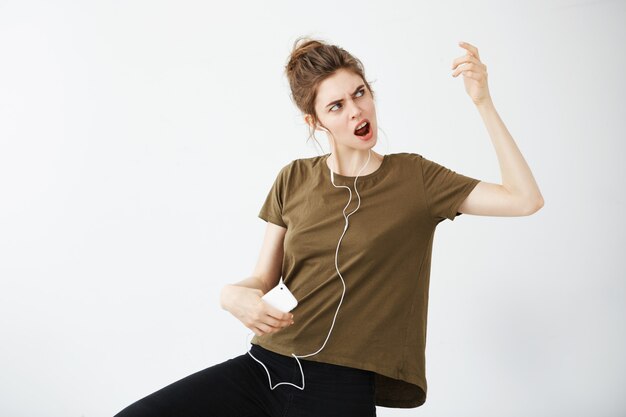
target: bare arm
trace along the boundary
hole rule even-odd
[[[495,216],[522,216],[531,214],[543,207],[544,203],[543,197],[529,167],[511,135],[496,110],[488,90],[486,65],[481,62],[477,47],[464,42],[461,47],[467,49],[467,54],[454,60],[452,66],[454,78],[462,73],[466,89],[480,114],[493,144],[501,170],[502,184],[482,182],[475,187],[458,209],[460,213]]]
[[[511,195],[517,196],[520,200],[525,201],[533,208],[537,209],[543,205],[543,198],[529,166],[528,165],[510,133],[499,116],[492,101],[490,100],[485,103],[477,105],[477,109],[482,117],[492,141],[500,166],[502,181],[502,185],[508,190]]]
[[[221,308],[229,312],[238,319],[247,327],[260,336],[264,334],[276,332],[293,323],[293,314],[281,311],[262,301],[261,297],[268,291],[277,285],[282,274],[283,246],[284,237],[287,229],[278,225],[268,222],[264,239],[257,263],[253,272],[252,276],[234,284],[228,284],[223,287],[220,294],[220,302]]]
[[[229,305],[230,307],[233,302],[233,298],[236,297],[237,291],[235,287],[243,287],[252,289],[256,289],[261,291],[260,296],[264,295],[267,291],[263,282],[260,278],[255,276],[252,276],[243,280],[233,284],[228,284],[223,287],[220,294],[220,304],[221,308],[225,310],[230,311]]]

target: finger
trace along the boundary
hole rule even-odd
[[[283,320],[278,320],[270,316],[266,316],[264,323],[265,324],[273,329],[278,329],[286,327],[291,324],[291,320],[287,321]]]
[[[472,64],[473,63],[468,63],[462,62],[464,63],[460,63],[456,68],[453,68],[454,70],[452,74],[454,76],[458,75],[458,73],[468,69]]]
[[[464,73],[464,74],[469,71],[477,71],[477,67],[475,63],[470,63],[458,68],[454,71],[453,70],[452,76],[455,77],[459,75],[460,73]]]
[[[291,321],[293,318],[293,314],[288,312],[284,312],[268,305],[268,307],[266,310],[267,314],[272,317],[278,320],[283,321]]]
[[[268,332],[269,333],[274,333],[279,331],[289,326],[291,324],[287,323],[279,322],[279,323],[275,325],[267,324]]]
[[[260,316],[265,322],[269,318],[281,321],[281,327],[285,323],[290,323],[293,318],[293,314],[288,312],[284,312],[272,306],[268,303],[262,300],[262,308],[260,312]]]
[[[476,58],[480,59],[479,56],[478,49],[474,46],[466,42],[461,41],[460,43],[459,41],[459,46],[467,50],[469,50],[467,51],[476,57]]]
[[[275,328],[264,323],[259,323],[255,326],[259,329],[264,333],[272,333],[275,329]]]
[[[277,326],[287,327],[288,326],[294,323],[293,319],[291,317],[293,316],[291,316],[286,319],[282,320],[279,320]]]
[[[472,71],[466,71],[462,73],[465,78],[471,78],[477,80],[481,79],[477,76],[479,75]]]
[[[458,66],[465,63],[469,64],[470,63],[474,63],[479,65],[483,64],[475,57],[469,55],[465,55],[455,59],[452,64],[452,69],[454,69]]]

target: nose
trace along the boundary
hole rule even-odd
[[[350,113],[349,113],[352,119],[356,119],[361,116],[362,111],[359,106],[354,99],[349,102],[351,103],[349,109]]]

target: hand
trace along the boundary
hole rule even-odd
[[[476,47],[467,43],[460,42],[459,46],[467,50],[466,55],[457,58],[453,61],[452,66],[453,71],[452,76],[455,77],[462,73],[466,90],[473,102],[477,105],[491,100],[487,82],[488,77],[487,72],[486,65],[481,62],[478,51]]]
[[[277,332],[293,323],[293,314],[278,310],[262,300],[263,293],[260,289],[230,285],[223,289],[229,292],[226,297],[229,301],[226,309],[258,336]]]

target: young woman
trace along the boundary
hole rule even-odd
[[[281,169],[258,215],[268,222],[258,262],[251,277],[223,288],[220,305],[255,333],[248,352],[188,376],[153,393],[123,409],[117,416],[184,416],[201,415],[225,417],[276,416],[376,416],[376,405],[395,408],[413,408],[424,404],[426,397],[425,355],[428,294],[433,237],[437,224],[462,214],[495,216],[527,216],[543,207],[543,199],[532,174],[516,144],[496,112],[488,90],[486,66],[481,62],[476,46],[460,42],[466,53],[452,61],[453,77],[462,74],[466,90],[482,116],[494,146],[502,173],[502,184],[487,183],[458,173],[414,153],[379,154],[371,150],[377,142],[377,122],[374,94],[364,74],[361,62],[343,49],[317,40],[298,38],[286,67],[293,99],[309,127],[327,133],[331,153],[322,156],[294,160]],[[292,293],[299,303],[292,311],[282,311],[261,297],[276,286]]]

